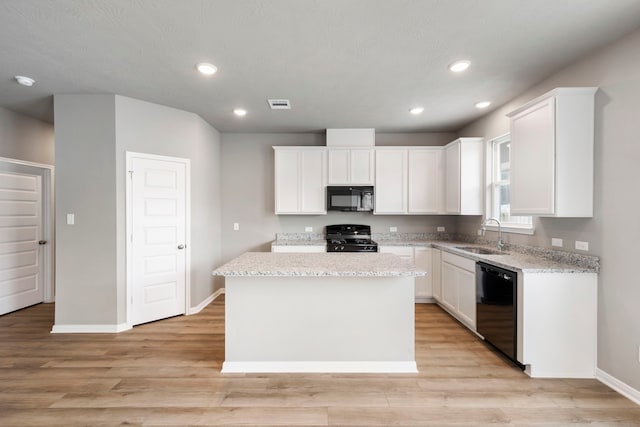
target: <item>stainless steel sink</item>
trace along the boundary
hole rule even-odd
[[[477,254],[490,255],[502,255],[506,254],[506,252],[485,248],[480,247],[475,247],[461,246],[455,248],[458,249],[465,251],[470,252]]]

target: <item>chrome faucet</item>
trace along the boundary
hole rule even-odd
[[[502,229],[501,222],[496,218],[491,217],[493,218],[489,218],[482,223],[482,235],[484,236],[486,232],[486,226],[488,222],[493,221],[498,224],[498,238],[497,247],[499,251],[503,251],[502,250],[504,246],[504,243],[502,239]]]

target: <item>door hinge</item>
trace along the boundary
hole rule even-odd
[[[130,179],[134,178],[133,177],[134,170],[133,172],[133,170],[129,170],[128,172],[130,176]]]

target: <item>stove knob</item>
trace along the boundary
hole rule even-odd
[[[340,249],[342,251],[344,251],[345,247],[343,246],[341,246]]]

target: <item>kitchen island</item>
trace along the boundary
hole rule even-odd
[[[242,255],[213,271],[214,275],[225,276],[225,361],[222,368],[222,373],[311,372],[379,372],[396,373],[417,372],[414,350],[414,278],[427,274],[394,254],[368,253],[250,253]]]

